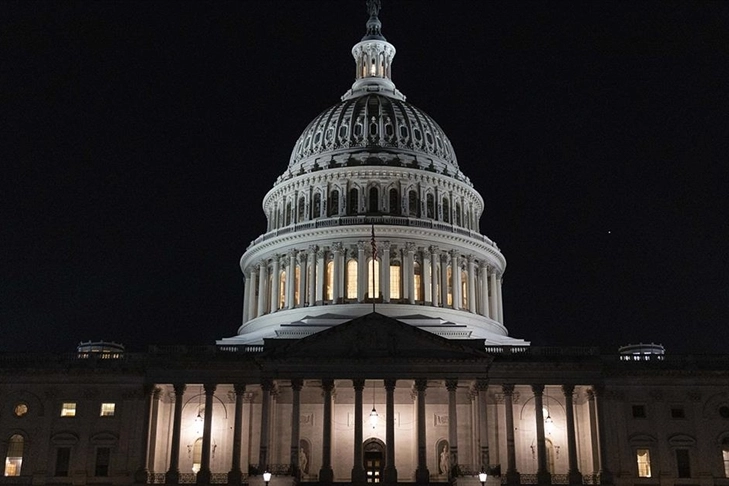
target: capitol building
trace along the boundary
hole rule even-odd
[[[479,222],[486,209],[476,182],[462,172],[449,137],[425,111],[409,103],[394,81],[395,46],[384,37],[378,1],[369,0],[364,35],[353,47],[355,81],[339,99],[305,126],[287,161],[271,161],[283,171],[261,202],[268,223],[239,259],[245,282],[242,320],[236,330],[207,346],[153,346],[145,353],[131,353],[115,342],[83,343],[70,354],[0,353],[0,453],[5,459],[0,484],[58,485],[199,484],[428,484],[606,484],[624,486],[729,486],[729,356],[673,356],[657,344],[631,345],[606,356],[594,348],[544,348],[509,334],[502,298],[507,259]]]

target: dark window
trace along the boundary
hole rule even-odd
[[[434,219],[434,198],[432,194],[428,194],[426,197],[426,217],[432,219]]]
[[[633,405],[632,408],[632,412],[633,418],[646,418],[646,413],[645,406],[643,405]]]
[[[313,207],[312,214],[311,218],[314,219],[320,217],[321,213],[321,195],[322,194],[318,193],[314,195],[314,202]]]
[[[676,419],[683,419],[685,418],[685,414],[684,409],[679,407],[674,407],[676,408],[671,408],[671,418]]]
[[[719,413],[721,417],[725,419],[729,419],[729,406],[724,405],[726,406],[721,406],[719,409]]]
[[[292,211],[291,202],[288,202],[286,206],[286,213],[285,226],[287,226],[291,224],[292,215]]]
[[[455,208],[455,213],[456,225],[461,226],[461,209],[460,204],[456,203]]]
[[[69,474],[69,470],[71,447],[61,447],[57,449],[56,458],[55,472],[55,476],[67,477]]]
[[[690,464],[689,451],[688,449],[676,449],[676,458],[678,477],[681,478],[690,478],[691,476]]]
[[[409,209],[409,216],[418,216],[418,202],[417,191],[411,190],[408,195]]]
[[[379,211],[378,202],[379,196],[377,187],[372,187],[369,191],[369,213],[375,213]]]
[[[350,189],[347,209],[348,214],[357,214],[359,211],[359,198],[358,189],[354,188]]]
[[[109,474],[110,452],[110,447],[99,447],[96,451],[95,472],[95,476],[100,477],[107,477]]]
[[[392,188],[394,189],[390,189],[389,196],[389,204],[390,214],[399,214],[399,198],[397,189]]]
[[[334,190],[330,192],[329,205],[329,212],[328,210],[330,216],[339,215],[339,194],[338,190]]]
[[[305,200],[302,196],[302,198],[299,198],[297,212],[298,213],[297,222],[301,222],[304,220],[305,208]]]
[[[449,204],[447,199],[443,199],[442,207],[443,217],[443,221],[449,224],[450,220]]]

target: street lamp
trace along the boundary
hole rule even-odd
[[[482,486],[485,486],[486,481],[488,476],[486,472],[480,472],[478,476]]]
[[[267,469],[263,474],[263,479],[265,483],[266,486],[268,486],[269,483],[271,479],[272,475]]]

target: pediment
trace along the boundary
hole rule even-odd
[[[307,337],[296,341],[278,342],[274,340],[266,340],[263,358],[294,360],[332,359],[345,360],[364,360],[388,358],[403,360],[480,360],[490,358],[483,349],[483,341],[460,341],[447,339],[409,325],[390,317],[377,313],[370,313]]]

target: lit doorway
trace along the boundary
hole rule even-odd
[[[364,442],[364,463],[367,483],[381,483],[383,474],[385,454],[384,453],[384,443],[377,439],[370,439]]]

